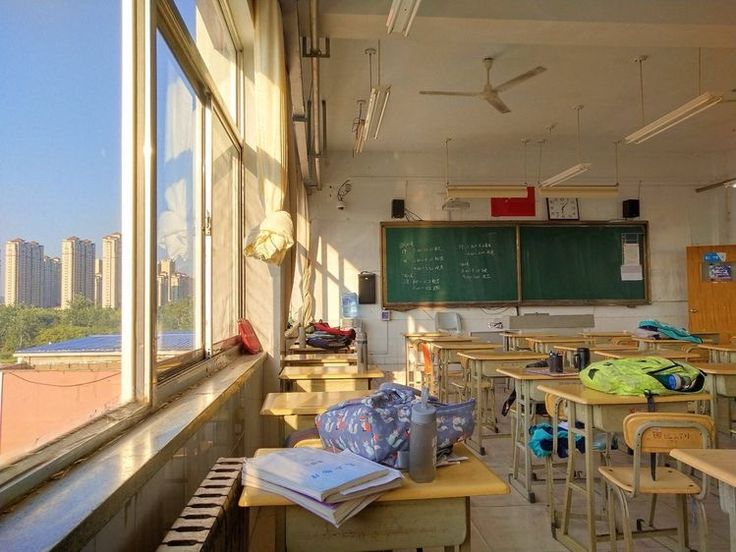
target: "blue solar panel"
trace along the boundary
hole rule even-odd
[[[27,348],[16,351],[16,353],[74,353],[97,352],[121,352],[121,334],[108,334],[106,335],[92,335],[81,338]],[[193,332],[167,332],[159,335],[158,349],[164,351],[185,351],[193,349]]]

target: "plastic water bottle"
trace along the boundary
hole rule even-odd
[[[298,332],[298,339],[299,347],[304,348],[306,347],[306,333],[304,327],[301,325],[299,325]]]
[[[670,374],[668,375],[655,375],[655,378],[659,380],[667,389],[678,391],[686,390],[692,385],[692,381],[690,377],[686,376],[682,376],[675,374]]]
[[[412,407],[409,444],[409,476],[417,483],[431,482],[435,479],[436,471],[435,465],[436,459],[437,430],[436,423],[436,409],[426,403],[425,389],[423,391],[423,400]]]
[[[341,312],[342,318],[353,319],[358,317],[358,297],[356,293],[352,292],[347,292],[342,294],[341,299]]]

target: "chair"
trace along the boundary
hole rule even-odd
[[[633,550],[633,537],[627,497],[632,498],[641,494],[652,495],[652,504],[650,511],[652,518],[657,495],[676,495],[679,508],[676,528],[679,550],[687,551],[687,496],[694,496],[700,540],[700,552],[708,550],[706,515],[703,499],[707,494],[707,476],[703,475],[702,488],[689,476],[673,468],[656,466],[657,454],[667,453],[674,448],[710,448],[715,430],[711,417],[698,414],[643,412],[628,415],[623,421],[623,434],[626,444],[633,449],[633,466],[600,466],[599,471],[608,488],[608,510],[611,550],[615,550],[617,538],[614,499],[615,495],[621,507],[622,529],[626,552]],[[641,453],[649,453],[653,455],[650,466],[641,468]],[[660,535],[669,530],[648,530],[640,533],[655,533]],[[654,519],[650,519],[650,527]]]
[[[440,331],[457,334],[461,333],[461,320],[458,313],[446,311],[444,312],[440,311],[435,313],[435,330]]]

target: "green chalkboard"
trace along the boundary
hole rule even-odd
[[[588,224],[567,225],[520,225],[522,303],[574,302],[579,303],[642,303],[648,299],[646,278],[647,269],[646,224]],[[626,249],[628,256],[624,257]]]
[[[512,303],[518,301],[517,250],[517,233],[515,225],[496,225],[488,223],[449,223],[382,223],[382,251],[383,305],[387,307],[402,308],[420,305],[475,305],[499,303]]]
[[[422,222],[418,223],[386,222],[381,224],[382,299],[385,308],[405,309],[418,306],[531,305],[645,304],[649,302],[647,222],[614,222],[534,222],[500,223],[467,221],[463,222]]]

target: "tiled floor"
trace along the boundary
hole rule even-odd
[[[472,552],[554,552],[568,550],[553,538],[546,508],[546,493],[544,483],[535,487],[537,503],[531,504],[512,488],[509,495],[497,497],[478,497],[471,500]],[[710,550],[716,552],[729,550],[729,533],[728,518],[719,507],[716,484],[711,484],[711,491],[706,503],[709,529]],[[482,460],[503,479],[507,476],[511,462],[511,442],[509,437],[493,437],[485,440],[487,454]],[[658,502],[655,523],[658,527],[674,527],[674,500],[666,497]],[[634,541],[635,550],[650,551],[674,550],[676,542],[673,537],[664,537],[657,541],[653,539],[638,539]],[[646,517],[649,505],[648,498],[644,497],[630,501],[632,519]],[[697,550],[698,537],[693,516],[690,510],[690,547]],[[614,451],[612,463],[623,465],[630,463],[633,459],[622,451]],[[272,525],[268,529],[264,523],[256,523],[255,531],[263,536],[274,530]],[[719,444],[723,448],[736,448],[736,442],[724,436]],[[576,534],[582,536],[583,520],[571,520]],[[562,502],[562,482],[555,484],[557,505]],[[576,497],[572,510],[583,511],[582,497]],[[610,550],[609,542],[601,542],[597,549],[604,552]],[[608,529],[607,522],[599,522],[598,529],[604,534]],[[251,549],[265,552],[270,549],[262,544]],[[425,552],[442,552],[442,549],[425,549]],[[619,551],[624,545],[620,542]]]

